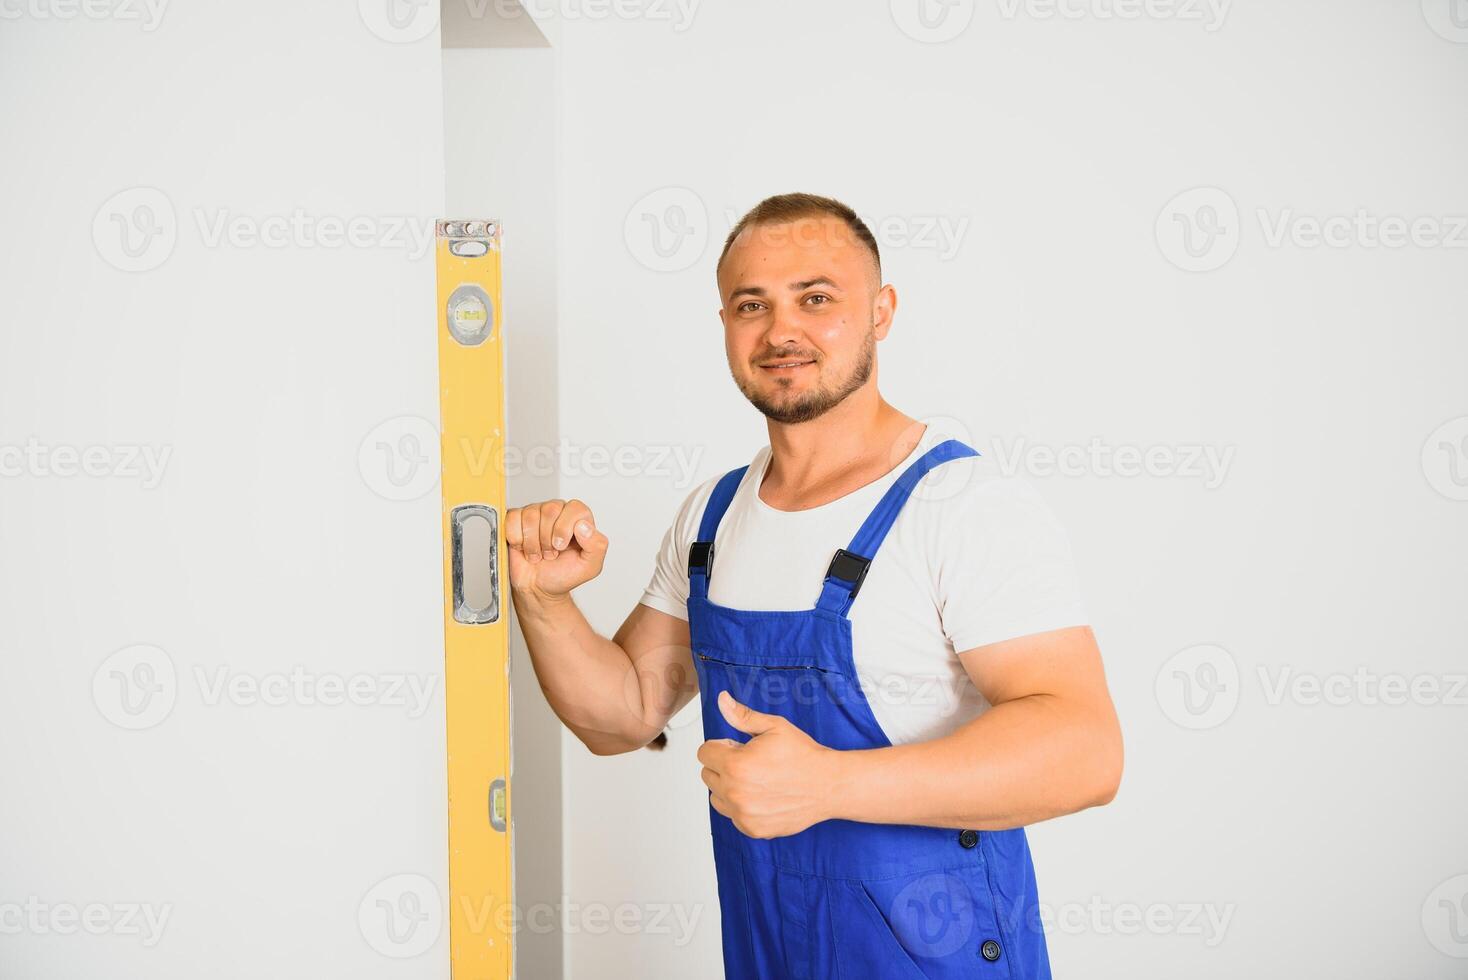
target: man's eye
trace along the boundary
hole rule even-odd
[[[750,312],[759,307],[759,303],[751,301],[740,305],[739,310],[741,312]]]
[[[813,303],[817,305],[823,305],[831,300],[829,297],[823,294],[815,294],[807,298],[807,303]],[[815,301],[821,301],[818,303]]]

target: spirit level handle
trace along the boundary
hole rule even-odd
[[[502,833],[506,831],[508,826],[507,809],[506,781],[502,778],[497,778],[491,783],[489,801],[489,817],[492,828],[497,831]]]
[[[499,535],[498,512],[491,506],[479,504],[466,504],[454,508],[451,514],[451,555],[454,620],[471,626],[497,622],[500,614],[500,593],[498,559],[498,543]]]

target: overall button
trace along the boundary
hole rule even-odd
[[[959,833],[958,840],[961,846],[967,849],[971,849],[977,845],[979,837],[978,832],[967,828]]]
[[[992,939],[983,943],[980,952],[984,959],[990,962],[997,961],[1001,955],[1001,949],[999,944]]]

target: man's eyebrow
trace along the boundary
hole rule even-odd
[[[839,288],[838,284],[827,277],[822,276],[807,281],[791,283],[790,288],[794,291],[802,291],[819,285],[824,286]]]
[[[839,289],[838,284],[829,278],[822,276],[809,280],[790,283],[788,288],[792,291],[802,291],[817,286],[825,286]],[[762,287],[749,285],[741,287],[733,291],[730,295],[731,300],[743,295],[749,295],[763,297],[767,295],[767,291]]]

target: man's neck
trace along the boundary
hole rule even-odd
[[[802,510],[822,505],[876,481],[900,464],[920,441],[925,425],[895,409],[874,392],[870,398],[850,397],[824,415],[801,424],[787,425],[772,421],[768,423],[771,452],[770,463],[758,493],[762,501],[780,510]]]

